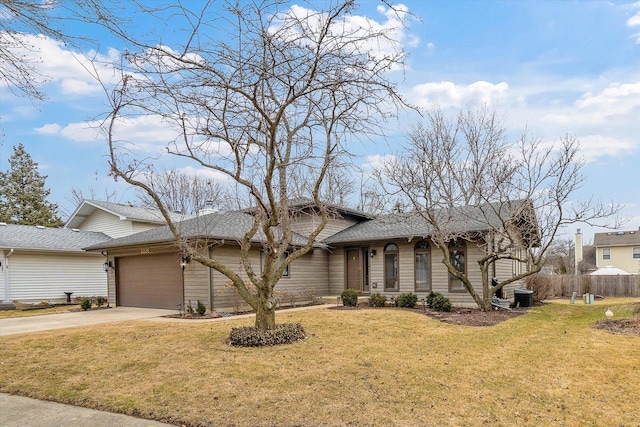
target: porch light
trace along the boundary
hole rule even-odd
[[[190,262],[191,261],[191,257],[189,256],[183,256],[180,261],[180,265],[183,271],[185,269]]]
[[[370,254],[370,258],[372,259],[376,256],[377,252],[376,249],[371,249]]]
[[[103,265],[104,271],[108,273],[109,269],[112,268],[113,268],[112,262],[110,261],[105,261]]]

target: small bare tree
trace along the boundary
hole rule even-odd
[[[158,196],[169,211],[185,214],[195,214],[208,207],[219,209],[232,209],[233,205],[229,202],[231,198],[220,182],[212,179],[195,175],[189,175],[182,171],[175,169],[171,169],[166,171],[147,175],[144,181]],[[156,201],[145,191],[138,187],[137,197],[142,207],[157,208]]]
[[[411,131],[405,153],[384,163],[379,172],[388,193],[403,197],[412,210],[406,214],[419,217],[431,229],[428,237],[439,250],[450,275],[464,287],[481,309],[490,309],[493,295],[505,286],[540,271],[546,254],[559,230],[565,225],[580,221],[588,223],[615,215],[619,209],[616,205],[604,205],[595,201],[573,202],[571,197],[583,182],[582,163],[577,157],[579,145],[573,137],[564,137],[557,146],[523,136],[514,144],[508,143],[496,113],[486,106],[462,111],[452,121],[439,109],[428,112],[426,124],[419,124]],[[483,253],[477,262],[482,278],[481,283],[472,283],[461,246],[477,244]],[[495,266],[500,260],[508,260],[523,268],[493,288],[490,280]]]
[[[131,37],[117,27],[110,28],[126,39],[131,49],[122,57],[122,81],[110,94],[112,112],[106,122],[112,175],[144,190],[160,209],[182,250],[194,260],[223,274],[233,283],[240,295],[256,312],[256,327],[265,330],[275,327],[274,288],[290,263],[310,251],[328,219],[327,209],[321,200],[321,192],[329,171],[349,154],[348,144],[353,136],[382,135],[385,121],[406,105],[388,76],[389,71],[403,67],[404,53],[394,38],[394,29],[369,23],[353,25],[354,1],[328,2],[326,10],[316,11],[297,6],[290,7],[284,2],[226,2],[221,5],[206,2],[201,10],[188,10],[183,4],[145,11],[146,16],[171,27],[182,40],[170,47],[153,40],[147,42]],[[176,137],[166,141],[167,152],[172,155],[228,177],[253,207],[253,224],[238,241],[241,264],[247,281],[230,266],[202,254],[194,244],[181,236],[179,227],[173,223],[161,193],[143,179],[150,165],[143,155],[132,152],[136,145],[119,137],[117,130],[120,122],[144,115],[158,117],[176,130]],[[292,245],[292,174],[305,174],[308,194],[320,219],[304,245]],[[261,270],[250,263],[250,251],[258,248],[264,253]],[[398,8],[397,17],[406,13]]]

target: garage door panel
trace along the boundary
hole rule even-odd
[[[183,285],[182,272],[176,254],[163,254],[143,256],[123,257],[117,259],[118,279],[118,285],[117,304],[121,306],[174,309],[183,302]]]

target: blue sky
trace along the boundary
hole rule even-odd
[[[628,219],[624,229],[637,229],[640,225],[640,1],[430,1],[408,0],[402,3],[419,18],[398,33],[411,57],[400,88],[410,102],[429,108],[435,101],[441,106],[455,108],[485,102],[495,105],[504,118],[504,124],[516,135],[526,128],[531,135],[553,143],[567,133],[581,140],[581,154],[587,162],[584,171],[587,179],[575,199],[594,197],[626,205],[621,214]],[[131,191],[107,176],[106,144],[87,123],[107,112],[104,92],[87,70],[89,57],[109,58],[124,47],[106,36],[100,38],[100,47],[70,48],[56,41],[42,38],[33,41],[41,48],[39,67],[51,80],[41,86],[50,99],[41,103],[14,96],[5,87],[0,87],[0,170],[6,170],[13,146],[21,142],[40,166],[40,172],[48,176],[47,185],[51,190],[50,200],[59,205],[63,216],[72,212],[71,191],[74,187],[87,195],[93,190],[96,198],[101,198],[107,189],[116,191],[118,202],[134,200]],[[381,157],[395,153],[404,142],[405,125],[418,118],[404,117],[401,127],[389,130],[388,140],[375,146],[355,147],[357,165],[375,164]],[[383,24],[389,19],[377,1],[363,1],[358,13]],[[147,137],[161,131],[155,123],[136,122],[129,131]],[[593,228],[582,225],[586,241],[592,240]],[[97,70],[103,78],[109,79],[109,69]]]

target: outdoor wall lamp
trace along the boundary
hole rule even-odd
[[[105,261],[103,265],[104,271],[108,273],[109,269],[114,267],[111,261]]]
[[[370,252],[370,258],[372,258],[372,259],[376,256],[377,252],[376,249],[372,249]]]
[[[180,265],[183,271],[191,261],[191,257],[189,256],[184,256],[181,258]]]

